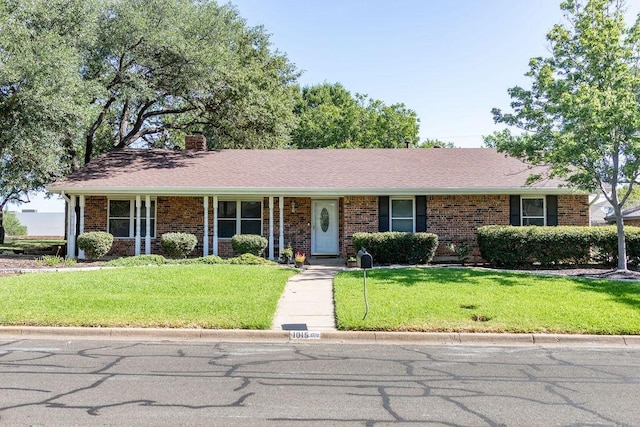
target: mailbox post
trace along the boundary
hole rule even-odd
[[[363,269],[363,289],[365,305],[365,313],[363,319],[366,319],[369,310],[367,297],[366,282],[366,270],[373,268],[373,259],[372,255],[367,252],[365,248],[363,248],[357,252],[357,267]]]
[[[372,255],[367,252],[366,249],[363,248],[357,252],[357,266],[358,268],[367,269],[371,269],[373,266],[373,260]]]

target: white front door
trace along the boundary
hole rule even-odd
[[[312,200],[312,255],[338,255],[338,200]]]

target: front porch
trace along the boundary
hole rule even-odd
[[[194,234],[198,239],[197,248],[193,255],[214,255],[229,257],[234,255],[231,245],[231,237],[235,234],[260,234],[269,240],[266,257],[271,260],[279,259],[282,249],[290,246],[294,251],[303,252],[309,256],[346,257],[349,252],[351,234],[357,231],[371,231],[375,221],[363,219],[355,210],[361,208],[363,204],[355,202],[359,197],[250,196],[237,197],[225,195],[193,196],[169,196],[147,194],[130,196],[67,195],[67,256],[83,259],[84,255],[75,245],[77,235],[90,231],[108,231],[115,237],[111,255],[124,256],[161,253],[160,237],[167,232],[182,232]],[[367,205],[372,209],[376,198],[369,198]]]

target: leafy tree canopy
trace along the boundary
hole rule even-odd
[[[0,1],[0,100],[0,243],[4,237],[2,210],[7,203],[13,201],[27,201],[27,191],[41,189],[49,182],[64,175],[68,170],[69,156],[81,140],[79,131],[85,122],[89,112],[87,99],[88,87],[80,78],[78,72],[81,62],[76,40],[84,38],[83,29],[89,8],[81,1],[68,1],[53,0],[46,2]]]
[[[295,118],[292,112],[297,91],[295,81],[299,74],[285,56],[273,51],[266,33],[261,27],[248,28],[232,5],[219,6],[212,1],[177,0],[0,0],[0,114],[22,121],[17,125],[40,141],[48,140],[77,166],[97,155],[113,148],[181,145],[185,132],[202,131],[218,146],[278,147],[288,145]]]
[[[623,1],[619,0],[562,1],[561,7],[565,14],[568,24],[554,26],[548,34],[551,56],[531,58],[527,75],[532,80],[530,88],[514,87],[510,89],[512,113],[504,113],[498,109],[493,109],[494,121],[519,129],[522,133],[515,134],[507,129],[485,138],[485,143],[533,164],[545,164],[551,167],[551,175],[565,177],[571,186],[590,191],[601,189],[614,208],[617,217],[618,233],[619,269],[626,269],[626,255],[623,224],[620,212],[638,180],[640,172],[640,69],[637,64],[640,53],[640,29],[638,21],[629,27],[625,24]],[[625,183],[627,191],[619,197],[618,188]]]
[[[402,104],[395,104],[388,106],[380,100],[371,99],[367,95],[357,94],[353,97],[340,83],[332,84],[326,83],[302,88],[295,112],[299,120],[298,127],[292,132],[292,146],[299,148],[391,148],[406,147],[407,143],[415,146],[418,142],[419,120],[415,112]]]
[[[21,224],[15,213],[11,212],[4,212],[4,226],[7,234],[11,236],[23,236],[27,235],[27,228],[25,225]]]
[[[427,139],[423,141],[418,145],[418,148],[432,148],[436,147],[441,148],[456,148],[455,144],[451,142],[447,142],[436,139]]]
[[[185,132],[203,131],[216,147],[275,147],[287,145],[294,118],[292,112],[298,74],[284,56],[272,51],[268,37],[262,28],[248,28],[231,5],[219,6],[211,1],[165,0],[117,0],[100,2],[96,39],[87,51],[86,67],[82,69],[84,79],[95,83],[99,91],[90,101],[99,111],[86,131],[86,162],[96,152],[139,144],[152,146],[179,145]]]

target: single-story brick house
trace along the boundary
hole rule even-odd
[[[632,226],[640,226],[640,206],[634,206],[624,210],[621,212],[623,219],[624,224]],[[611,214],[605,217],[605,221],[608,223],[613,224],[616,222],[616,214]]]
[[[430,232],[437,234],[441,243],[436,256],[452,255],[446,248],[447,243],[475,243],[477,227],[490,224],[537,225],[589,225],[588,194],[568,190],[559,180],[547,180],[532,186],[525,185],[528,175],[540,171],[490,148],[428,149],[332,149],[231,150],[207,151],[203,135],[187,136],[186,150],[153,150],[127,149],[111,152],[95,159],[67,178],[49,186],[49,191],[63,194],[68,203],[67,232],[69,256],[75,256],[75,236],[85,231],[107,231],[116,236],[111,254],[122,255],[160,253],[159,237],[166,232],[190,232],[198,237],[197,254],[233,255],[229,238],[238,233],[261,234],[269,240],[268,257],[272,259],[279,257],[279,249],[288,246],[307,254],[345,257],[353,255],[352,235],[357,232],[395,231]]]

